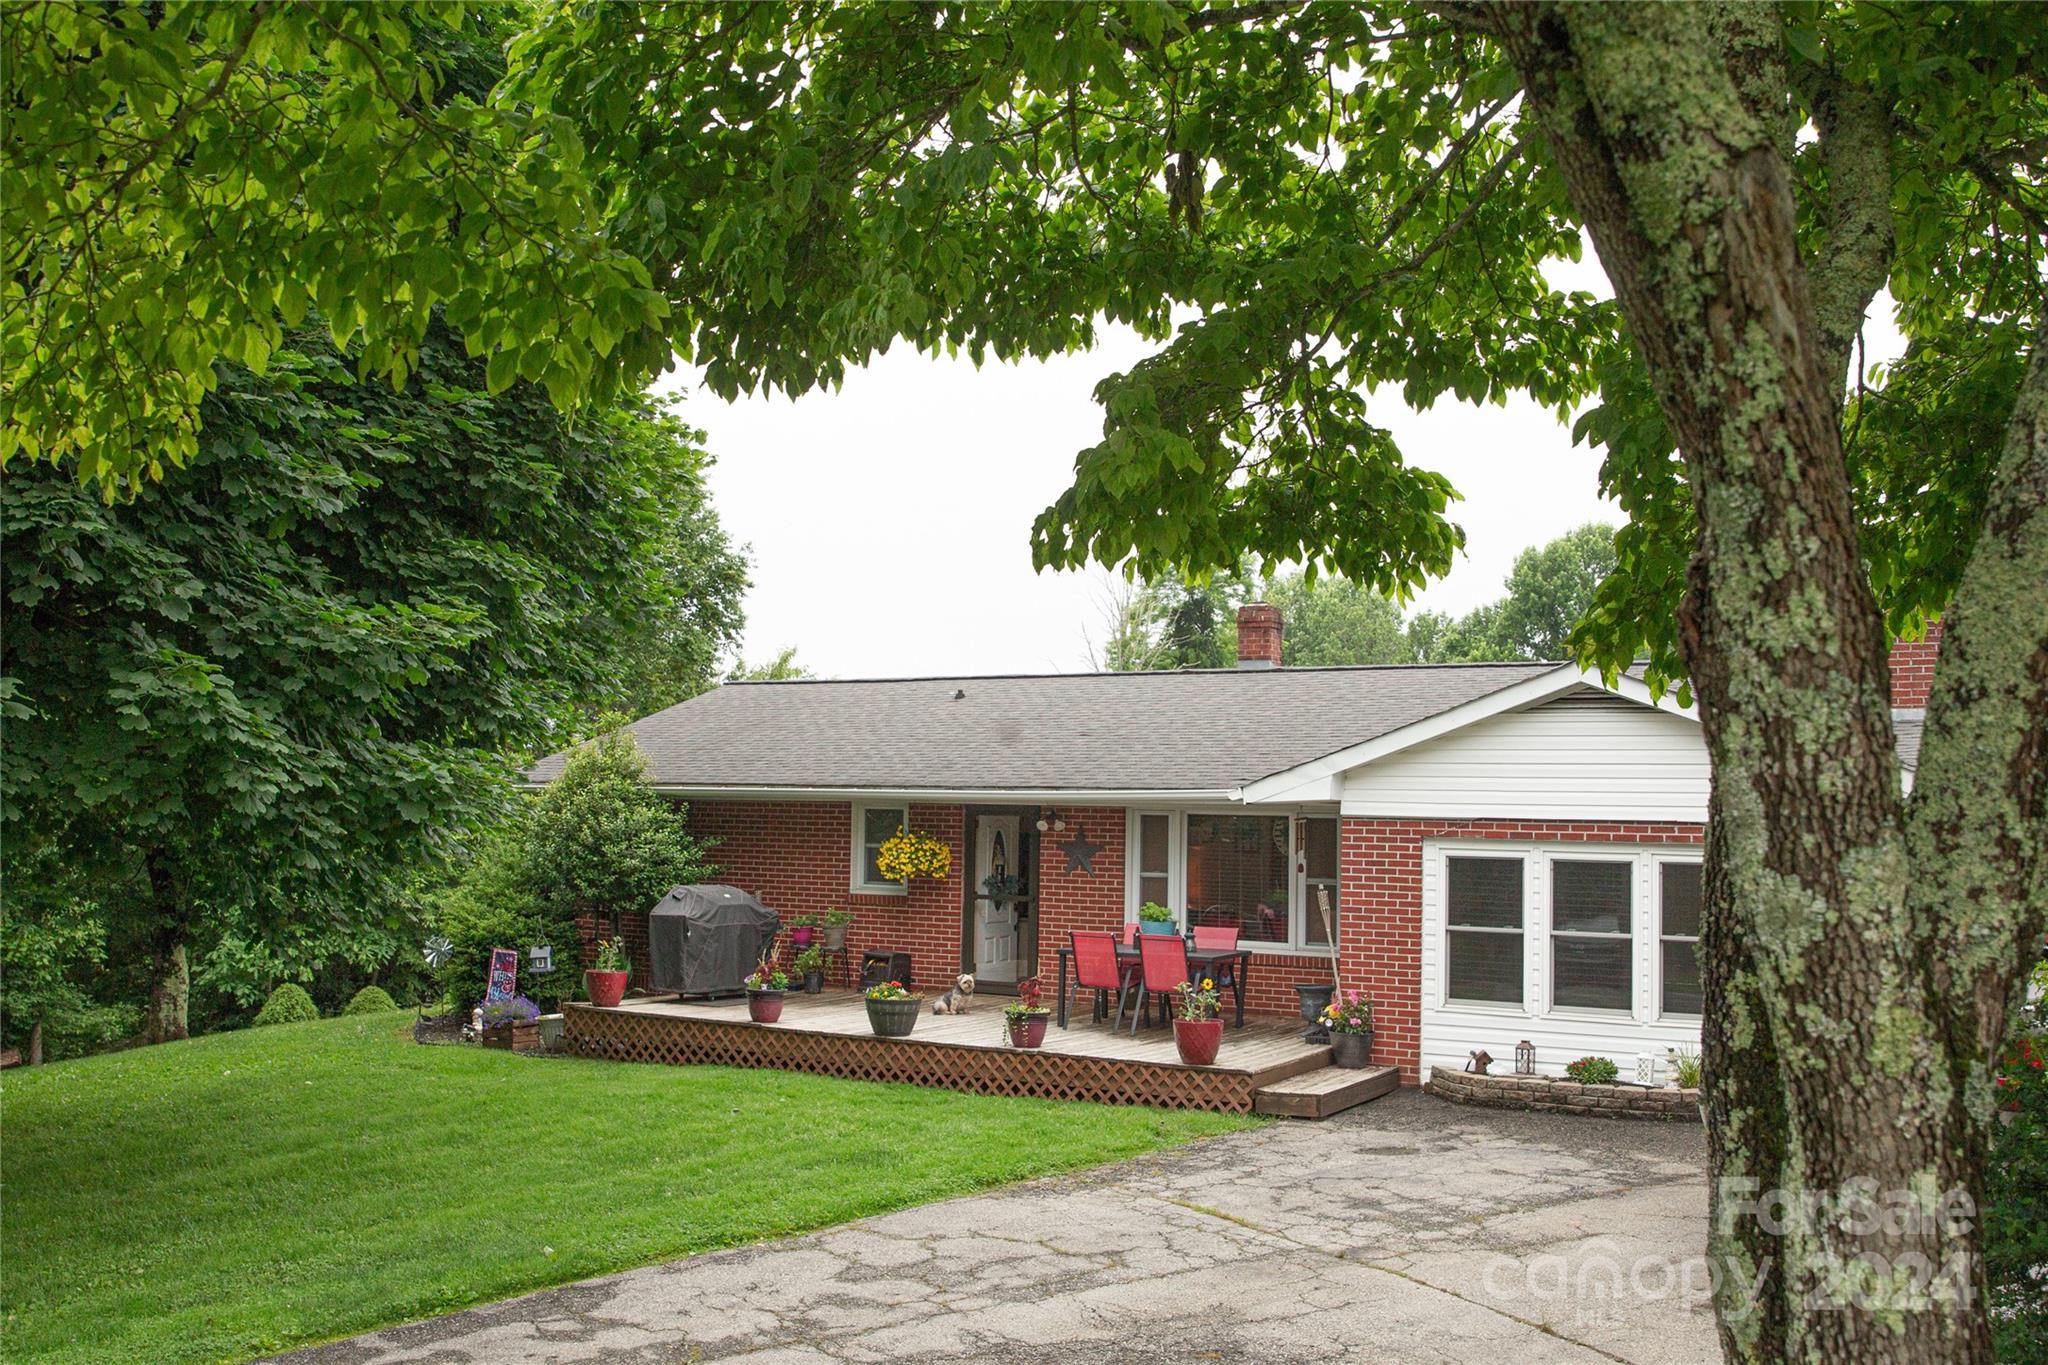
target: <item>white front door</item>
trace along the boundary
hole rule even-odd
[[[1020,817],[984,815],[976,817],[976,843],[973,873],[976,896],[974,974],[992,981],[1015,981],[1019,976],[1018,905],[1014,900],[993,898],[984,892],[990,877],[1019,877]]]

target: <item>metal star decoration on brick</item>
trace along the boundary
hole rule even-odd
[[[1066,872],[1071,873],[1078,871],[1094,875],[1093,858],[1104,848],[1102,844],[1089,842],[1086,838],[1084,826],[1076,825],[1073,838],[1055,845],[1066,857]]]

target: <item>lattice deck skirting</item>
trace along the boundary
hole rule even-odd
[[[1299,1063],[1256,1071],[1193,1067],[1141,1060],[904,1039],[895,1040],[621,1010],[564,1004],[564,1044],[575,1056],[624,1061],[782,1069],[871,1081],[905,1083],[991,1095],[1022,1096],[1238,1113],[1251,1113],[1256,1088],[1304,1068]]]

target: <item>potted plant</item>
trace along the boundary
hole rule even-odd
[[[1168,934],[1177,932],[1173,911],[1157,903],[1146,902],[1138,909],[1138,918],[1141,932],[1160,934]]]
[[[824,950],[820,945],[814,944],[797,952],[793,965],[794,971],[802,980],[802,990],[808,994],[817,994],[822,991],[824,972]]]
[[[984,896],[999,903],[1006,903],[1021,898],[1021,880],[1017,875],[1001,874],[991,874],[982,881]]]
[[[773,1023],[779,1020],[789,982],[789,976],[765,957],[743,983],[746,990],[750,1020],[757,1023]]]
[[[889,880],[902,882],[907,886],[916,877],[942,881],[951,874],[951,848],[946,843],[928,834],[900,828],[876,852],[876,865],[880,875]]]
[[[535,1003],[521,994],[488,1002],[481,1007],[481,1038],[484,1046],[523,1052],[540,1050],[542,1044],[537,1020],[541,1012]]]
[[[1222,1037],[1223,1022],[1218,1015],[1219,995],[1212,979],[1205,978],[1198,984],[1183,981],[1176,989],[1173,1006],[1175,1043],[1182,1062],[1194,1066],[1209,1066],[1215,1063]]]
[[[791,945],[800,950],[808,948],[817,936],[818,930],[818,917],[808,914],[796,914],[789,919],[789,932]]]
[[[592,1004],[602,1008],[613,1008],[620,1004],[628,984],[630,962],[622,936],[599,942],[593,965],[584,972],[586,991]]]
[[[1324,1008],[1320,1022],[1329,1031],[1333,1065],[1356,1069],[1370,1066],[1374,1026],[1374,1001],[1353,990],[1332,1001]]]
[[[888,1038],[904,1038],[911,1034],[923,1005],[923,996],[910,994],[898,980],[873,984],[865,993],[865,1004],[871,1027],[876,1036]]]
[[[846,946],[847,928],[853,915],[850,911],[839,908],[827,909],[822,919],[823,945],[828,951],[843,952]]]
[[[1005,1006],[1003,1012],[1009,1040],[1013,1047],[1036,1049],[1043,1043],[1051,1010],[1041,1004],[1042,989],[1036,978],[1028,978],[1017,983],[1017,1000]]]

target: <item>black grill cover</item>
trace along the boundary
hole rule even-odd
[[[780,930],[780,916],[740,889],[718,883],[675,887],[648,912],[652,989],[691,995],[733,994],[744,990],[743,982]]]

